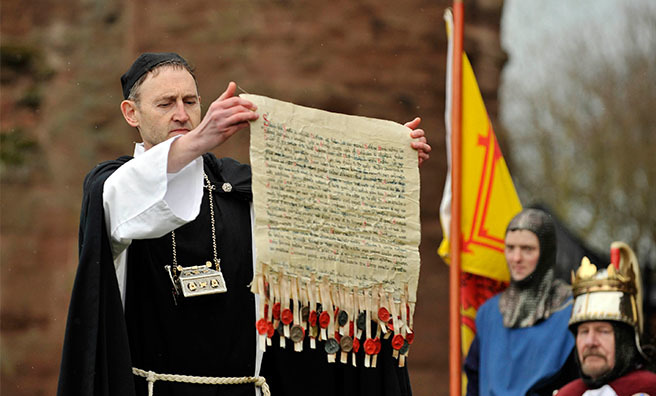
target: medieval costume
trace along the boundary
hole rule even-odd
[[[251,168],[230,159],[218,159],[211,154],[196,158],[176,173],[167,173],[169,151],[177,136],[146,149],[138,143],[133,157],[124,157],[98,165],[85,177],[79,236],[79,264],[69,311],[58,391],[59,395],[254,395],[259,388],[267,394],[268,387],[259,373],[269,378],[274,394],[296,395],[311,393],[322,395],[410,395],[407,367],[399,368],[389,349],[389,341],[383,343],[377,368],[353,367],[339,363],[327,364],[325,354],[307,348],[301,353],[273,347],[262,364],[262,352],[256,348],[256,300],[250,289],[254,271],[254,250],[252,245]],[[161,64],[174,64],[190,71],[185,60],[175,53],[147,53],[141,55],[121,79],[125,100],[152,69]]]
[[[636,370],[611,380],[596,388],[589,388],[586,384],[583,379],[578,379],[568,384],[559,390],[557,396],[624,396],[647,395],[656,395],[656,374],[650,371],[644,370]]]
[[[172,176],[163,169],[136,163],[142,155],[152,165],[160,163],[171,141],[167,141],[144,153],[142,149],[136,149],[137,160],[125,157],[99,165],[85,180],[84,202],[80,230],[80,263],[70,310],[60,384],[60,394],[77,394],[80,389],[94,390],[85,394],[134,394],[134,382],[140,394],[145,394],[145,379],[133,380],[132,367],[154,372],[204,376],[241,377],[255,375],[255,303],[248,287],[253,275],[250,232],[250,168],[228,159],[219,160],[208,154],[180,172],[197,172],[195,191],[178,191],[178,196],[197,201],[196,212],[189,215],[196,219],[175,229],[177,261],[182,267],[202,264],[212,259],[213,243],[217,245],[227,292],[192,298],[176,296],[165,266],[173,261],[172,229],[165,219],[175,226],[174,204],[160,205],[172,199],[152,191]],[[145,169],[148,177],[133,179],[128,192],[132,208],[144,207],[116,222],[122,214],[114,214],[115,227],[106,227],[103,212],[103,188],[108,177],[121,168],[118,178],[131,177]],[[201,394],[203,386],[162,382],[157,382],[157,395],[189,393]],[[213,191],[216,242],[213,237],[208,193],[202,193],[202,171],[207,174]],[[253,385],[231,385],[222,390],[230,394],[254,394]],[[94,293],[96,288],[111,296],[92,305],[89,297],[80,298],[80,292]],[[125,238],[117,238],[121,243],[109,244],[108,229],[115,233],[122,227],[121,234],[135,238],[127,243]],[[120,253],[115,264],[110,249],[117,250],[117,245],[123,245],[130,265],[121,262]],[[175,181],[169,181],[168,193],[175,188]],[[110,195],[114,193],[111,183],[104,192]],[[120,295],[124,295],[125,313],[123,315]],[[130,219],[139,219],[139,225],[129,225]],[[209,388],[208,394],[216,394],[216,389]],[[114,339],[122,342],[114,346]]]
[[[228,159],[217,159],[209,154],[180,172],[197,172],[195,177],[166,175],[164,166],[157,170],[157,165],[166,155],[170,140],[145,151],[138,145],[134,159],[124,157],[98,165],[86,178],[80,229],[80,264],[71,305],[58,394],[82,394],[93,395],[134,394],[147,395],[145,379],[133,376],[132,367],[152,372],[213,377],[255,377],[262,357],[256,359],[255,302],[249,287],[253,274],[250,221],[250,168]],[[266,378],[274,394],[304,394],[310,389],[317,395],[411,395],[407,368],[399,368],[389,346],[389,340],[384,340],[377,368],[364,368],[361,355],[358,367],[337,363],[328,364],[322,346],[315,351],[306,346],[303,352],[282,349],[276,346],[266,352],[261,375]],[[179,265],[192,266],[212,259],[213,242],[208,190],[198,182],[204,170],[213,188],[216,241],[221,268],[228,291],[220,294],[186,298],[176,294],[165,266],[172,264],[174,247],[172,229],[178,221],[184,224],[175,229],[176,258]],[[130,185],[131,207],[148,209],[116,216],[126,220],[114,220],[115,226],[106,227],[103,212],[103,189],[107,198],[116,200],[113,182],[104,188],[105,180],[119,169],[123,169],[117,177],[137,179],[136,172],[146,172]],[[253,385],[222,385],[220,390],[215,386],[158,381],[155,386],[155,395],[202,394],[254,394]],[[176,204],[175,199],[198,203],[198,213]],[[132,231],[122,230],[123,237],[117,235],[116,228],[129,228],[131,219],[140,219]],[[183,180],[196,180],[196,192],[186,184],[175,185]],[[112,297],[84,297],[82,293],[93,294],[99,291]],[[108,229],[113,229],[117,243],[109,244]],[[148,227],[143,226],[144,218],[151,218],[155,221]],[[147,157],[150,165],[135,163]],[[122,309],[121,295],[124,295],[125,316]],[[153,237],[141,239],[135,236],[139,234]],[[195,219],[185,224],[184,216]],[[127,263],[120,258],[127,251]],[[118,257],[112,261],[112,248]]]
[[[612,242],[611,247],[611,263],[606,269],[598,268],[584,257],[576,274],[572,273],[572,283],[575,299],[569,326],[573,334],[577,334],[579,325],[585,322],[608,322],[612,325],[614,338],[614,362],[611,369],[595,378],[589,377],[580,367],[580,378],[568,384],[556,393],[560,396],[598,396],[650,394],[656,396],[656,373],[647,370],[649,360],[641,343],[643,323],[640,271],[635,254],[629,246],[621,242]],[[575,355],[581,367],[578,350]]]
[[[550,394],[554,384],[564,384],[574,376],[573,357],[574,338],[565,330],[571,310],[571,289],[563,282],[553,277],[556,254],[556,237],[553,221],[545,212],[527,208],[512,219],[506,231],[529,230],[537,236],[540,255],[535,270],[525,278],[519,281],[512,280],[505,291],[485,302],[477,312],[476,321],[476,334],[465,362],[465,370],[468,380],[467,395],[501,395]]]

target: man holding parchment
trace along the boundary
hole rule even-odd
[[[80,260],[69,311],[58,395],[145,395],[149,386],[158,395],[253,395],[254,384],[267,391],[259,372],[261,359],[256,351],[255,314],[254,298],[248,287],[253,277],[251,234],[251,168],[228,158],[219,159],[208,153],[258,117],[255,105],[234,95],[237,85],[231,82],[224,93],[210,105],[205,116],[201,119],[200,99],[192,70],[183,58],[173,53],[144,53],[121,78],[124,98],[120,108],[127,123],[138,130],[143,142],[136,145],[133,158],[126,156],[99,164],[85,179],[80,228]],[[353,369],[330,365],[325,373],[326,381],[343,381],[334,391],[340,394],[372,394],[380,388],[387,394],[410,394],[406,369],[397,369],[398,380],[391,382],[380,369]],[[281,384],[292,380],[313,387],[303,389],[303,393],[328,394],[334,388],[293,376],[307,369],[301,365],[319,358],[303,351],[293,359],[280,378],[272,378],[272,383]],[[429,157],[430,148],[416,119],[407,123],[420,164]]]

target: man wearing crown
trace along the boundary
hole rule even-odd
[[[614,242],[611,246],[611,264],[605,269],[599,269],[584,256],[580,267],[572,277],[573,294],[575,299],[569,326],[576,339],[576,355],[581,377],[554,393],[559,396],[609,396],[656,395],[656,374],[648,369],[651,363],[646,353],[648,349],[641,342],[643,323],[641,285],[639,267],[635,255],[628,245],[621,242]]]

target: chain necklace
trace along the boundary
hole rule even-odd
[[[174,298],[181,293],[186,297],[207,294],[221,293],[227,291],[220,267],[220,260],[218,257],[216,237],[214,208],[213,201],[213,192],[216,188],[210,181],[205,172],[203,174],[206,183],[203,187],[208,190],[208,196],[210,211],[213,251],[213,262],[209,261],[203,266],[183,267],[178,264],[175,231],[171,231],[172,241],[172,266],[165,266],[171,278],[174,288]]]

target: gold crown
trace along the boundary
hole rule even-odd
[[[615,320],[625,322],[635,327],[638,333],[642,333],[643,322],[642,313],[642,299],[640,273],[637,259],[631,248],[623,242],[612,242],[611,247],[611,264],[606,268],[598,269],[586,256],[582,259],[581,264],[575,274],[572,270],[572,285],[574,297],[574,305],[569,325],[592,320]]]
[[[614,264],[609,264],[607,268],[598,270],[596,265],[591,263],[587,257],[583,257],[581,264],[576,273],[572,272],[572,286],[574,296],[597,291],[619,291],[632,294],[636,294],[635,279],[635,274],[632,267],[626,265],[623,273],[615,268]]]

